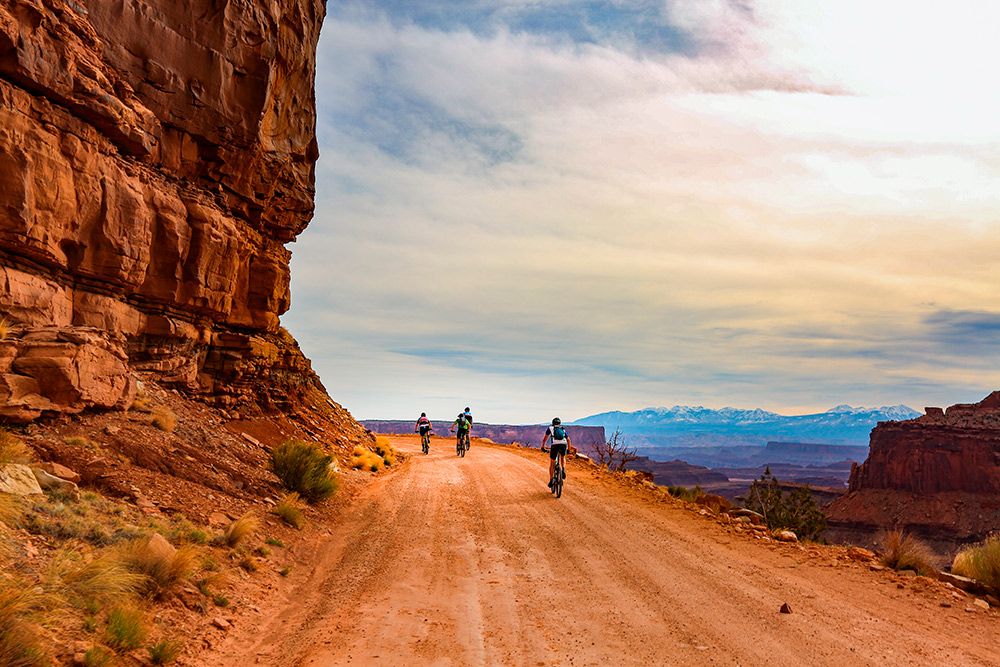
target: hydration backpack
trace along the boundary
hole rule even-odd
[[[468,421],[465,414],[459,415],[458,422],[459,428],[465,429],[468,428]]]
[[[553,429],[553,440],[561,441],[566,439],[566,432],[563,426],[555,426]]]

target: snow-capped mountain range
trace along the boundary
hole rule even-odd
[[[747,410],[729,407],[714,409],[697,406],[652,407],[632,412],[613,411],[590,416],[572,423],[582,425],[603,425],[608,435],[619,429],[626,434],[652,444],[680,439],[690,442],[707,439],[703,436],[731,437],[744,441],[792,440],[806,442],[818,442],[868,444],[868,437],[872,428],[880,421],[901,421],[919,417],[920,413],[904,405],[869,408],[840,405],[824,412],[808,415],[786,416],[760,409]]]

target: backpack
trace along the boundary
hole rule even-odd
[[[566,439],[566,433],[565,428],[560,425],[553,428],[553,440],[562,441]]]
[[[459,428],[464,429],[468,428],[468,421],[465,415],[463,414],[458,417],[458,424]]]

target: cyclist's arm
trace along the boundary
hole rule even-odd
[[[543,437],[542,444],[541,442],[541,447],[543,448],[549,437],[549,433],[550,432],[546,431]]]

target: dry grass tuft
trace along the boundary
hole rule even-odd
[[[96,644],[85,652],[83,663],[84,667],[105,667],[114,664],[115,658],[114,654],[108,649],[102,646]]]
[[[34,455],[32,450],[17,436],[5,428],[0,428],[0,465],[15,463],[16,464],[26,464],[34,460]]]
[[[158,595],[170,589],[192,571],[196,557],[196,551],[191,547],[175,548],[155,535],[150,538],[139,538],[122,547],[120,551],[122,561],[133,571],[147,578],[147,590]]]
[[[261,522],[259,518],[251,510],[230,524],[224,532],[223,537],[226,544],[230,547],[235,547],[245,538],[260,529]]]
[[[302,511],[305,505],[301,500],[298,493],[293,492],[286,495],[271,509],[271,513],[278,516],[288,524],[300,530],[304,527],[306,521]]]
[[[911,570],[921,575],[928,576],[933,575],[936,570],[934,563],[935,557],[929,548],[917,538],[899,529],[895,529],[881,534],[878,541],[882,546],[881,563],[895,570]]]
[[[990,588],[995,592],[1000,592],[1000,534],[994,534],[979,544],[973,545],[962,550],[956,555],[952,565],[952,573],[972,579]]]
[[[64,549],[56,555],[43,579],[43,585],[45,589],[77,606],[86,602],[112,603],[139,592],[145,587],[147,580],[144,575],[131,571],[122,560],[114,554],[105,552],[88,561],[84,561],[80,554],[70,549]]]
[[[146,396],[139,394],[134,398],[130,409],[138,412],[149,413],[153,411],[151,400]]]
[[[179,657],[183,644],[181,641],[164,639],[154,645],[147,646],[150,656],[150,661],[155,665],[160,665],[172,663]]]
[[[0,340],[6,340],[9,335],[11,327],[13,326],[12,322],[8,318],[4,317],[0,319]]]
[[[20,582],[7,579],[0,583],[0,665],[15,667],[30,667],[47,664],[44,646],[36,628],[30,619],[48,606],[46,597],[38,588],[24,585]]]
[[[170,433],[176,428],[177,422],[177,417],[169,408],[161,407],[155,411],[152,421],[153,426],[163,431]]]

